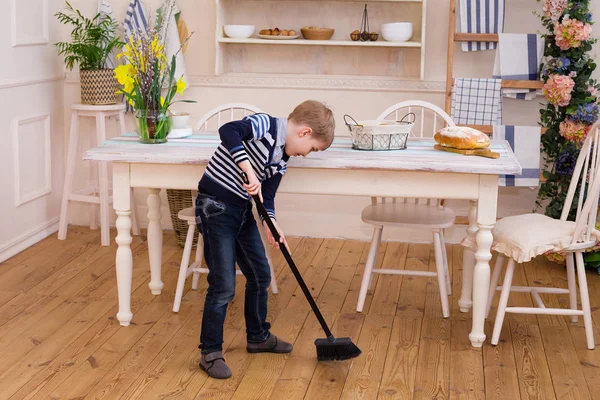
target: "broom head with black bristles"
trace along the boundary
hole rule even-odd
[[[332,335],[331,337],[314,340],[317,352],[317,359],[320,361],[324,361],[345,360],[355,358],[361,354],[361,350],[352,342],[350,338],[334,338]]]

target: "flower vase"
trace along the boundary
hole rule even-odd
[[[135,130],[139,137],[141,143],[154,144],[165,143],[167,140],[167,136],[171,129],[172,121],[171,116],[162,111],[150,110],[136,110],[134,119],[135,123]]]

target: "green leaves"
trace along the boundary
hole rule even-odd
[[[71,42],[59,42],[55,44],[59,55],[64,56],[65,65],[71,71],[77,63],[81,70],[91,70],[104,69],[108,57],[112,50],[125,45],[120,40],[116,34],[118,25],[110,16],[104,14],[98,13],[92,19],[86,17],[78,10],[73,9],[70,3],[66,1],[66,12],[57,12],[55,15],[60,23],[67,25],[72,25]]]

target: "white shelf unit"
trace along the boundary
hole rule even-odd
[[[420,48],[422,43],[413,41],[401,42],[391,42],[380,40],[373,42],[366,42],[347,40],[308,40],[299,38],[291,40],[273,40],[257,38],[249,38],[247,39],[222,37],[218,39],[218,43],[260,44],[258,45],[280,45],[331,46],[347,46],[370,47],[403,47]]]
[[[426,30],[426,0],[216,0],[216,58],[215,69],[216,75],[272,74],[340,76],[376,76],[424,80]],[[301,38],[290,40],[275,40],[263,39],[256,36],[259,30],[268,28],[293,29],[300,33],[300,28],[308,25],[335,28],[334,36],[329,40],[308,40]],[[392,22],[413,22],[413,37],[408,42],[390,42],[383,40],[380,30],[381,24]],[[372,42],[352,41],[349,36],[352,31],[359,29],[365,2],[368,6],[370,31],[379,33],[379,40]],[[247,39],[229,38],[222,32],[225,24],[250,24],[256,26],[255,36]]]

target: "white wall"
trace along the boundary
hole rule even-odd
[[[5,11],[0,14],[0,52],[4,60],[0,65],[0,135],[2,141],[0,148],[0,219],[0,262],[26,248],[55,231],[58,225],[59,205],[62,187],[64,157],[63,150],[64,68],[56,58],[53,44],[57,39],[58,28],[52,16],[61,4],[55,0],[0,0],[0,8]]]
[[[196,104],[181,107],[191,112],[194,120],[213,107],[226,102],[245,102],[254,104],[275,115],[287,115],[296,104],[309,98],[325,101],[334,109],[340,134],[346,134],[342,119],[343,114],[348,113],[365,119],[375,116],[390,105],[403,100],[414,99],[428,100],[443,107],[446,57],[448,2],[444,0],[428,0],[427,46],[425,66],[425,82],[395,81],[382,83],[375,78],[365,77],[356,79],[349,84],[338,77],[309,77],[299,80],[282,76],[276,79],[261,79],[215,76],[215,21],[216,9],[214,0],[177,0],[190,31],[196,31],[186,54],[186,64],[193,84],[185,97],[197,100]],[[368,239],[371,233],[369,227],[362,224],[359,217],[362,207],[369,203],[369,199],[279,195],[277,199],[278,217],[288,235],[330,236]],[[541,4],[533,0],[507,0],[506,32],[531,33],[542,29],[539,20],[531,12],[540,9]],[[535,206],[536,191],[528,188],[501,188],[499,202],[499,216],[532,211]],[[493,52],[481,53],[461,53],[457,46],[455,76],[490,76],[493,62]],[[539,119],[539,99],[529,102],[505,100],[505,123],[535,125]],[[64,118],[66,136],[68,127],[69,104],[79,101],[79,88],[76,74],[68,74],[65,89]],[[71,222],[78,224],[88,224],[88,207],[75,205],[72,209]],[[397,240],[429,240],[429,235],[415,236],[414,232],[390,232],[386,238]],[[124,14],[128,0],[110,0],[114,10],[120,20]],[[90,0],[75,0],[71,4],[91,13],[97,2]],[[138,208],[145,225],[145,190],[137,193]],[[170,228],[168,206],[163,191],[163,227]],[[82,163],[78,181],[83,186],[88,180],[87,165]],[[456,209],[459,215],[466,215],[466,202],[451,202],[450,206]],[[456,242],[463,235],[464,226],[450,232],[449,242]],[[160,0],[146,0],[147,5],[155,7]],[[108,125],[113,135],[117,135],[117,125]],[[600,2],[595,2],[596,12],[600,17]],[[93,129],[92,125],[83,124],[85,129]],[[64,38],[68,32],[62,28],[61,34]]]

